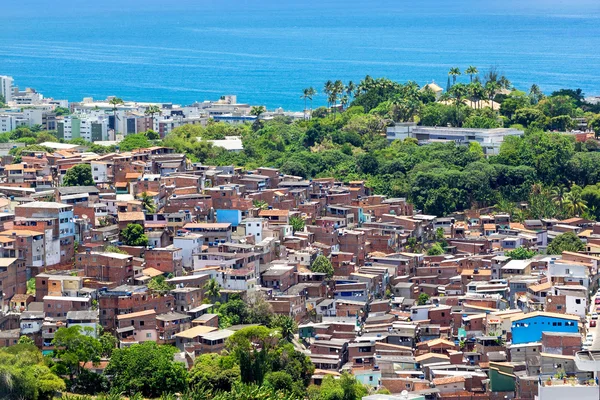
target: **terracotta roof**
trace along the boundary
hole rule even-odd
[[[435,339],[424,342],[418,343],[417,346],[425,344],[429,347],[430,347],[442,344],[453,347],[456,347],[455,343],[452,342],[448,340],[440,338],[436,339]]]
[[[21,170],[25,168],[25,166],[21,164],[10,164],[5,166],[5,170]]]
[[[126,187],[128,186],[128,182],[118,182],[114,185],[119,188],[122,187]]]
[[[132,173],[126,173],[125,178],[126,179],[137,179],[143,174],[134,172]]]
[[[154,268],[150,267],[143,269],[142,272],[145,275],[152,277],[158,276],[163,274],[163,272]]]
[[[270,210],[261,210],[259,214],[259,216],[263,217],[264,216],[268,217],[271,216],[288,216],[290,211],[286,210],[272,209]]]
[[[496,225],[494,224],[484,224],[484,229],[487,230],[494,230],[496,229]]]
[[[118,214],[118,218],[119,222],[138,221],[143,221],[145,220],[145,216],[143,212],[119,212]]]
[[[450,376],[452,377],[436,378],[431,381],[436,385],[440,385],[447,384],[464,382],[466,377],[462,376]]]
[[[551,288],[552,288],[553,284],[552,282],[547,282],[543,283],[531,285],[527,288],[534,292],[538,292],[547,290]]]
[[[478,273],[475,273],[474,270],[470,269],[465,269],[461,272],[461,276],[472,275],[490,275],[490,277],[492,272],[491,270],[481,269],[478,270]]]
[[[151,315],[155,315],[157,312],[153,309],[149,310],[146,310],[127,314],[117,315],[117,320],[132,318],[134,318]]]

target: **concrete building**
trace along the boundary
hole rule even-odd
[[[13,89],[14,81],[12,77],[8,76],[0,76],[0,96],[4,97],[4,101],[7,103],[11,102],[13,99],[12,97],[13,93]]]

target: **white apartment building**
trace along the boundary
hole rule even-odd
[[[94,142],[108,140],[108,118],[104,117],[89,117],[85,115],[74,115],[72,116],[67,116],[61,121],[57,121],[57,131],[58,137],[66,140],[70,140],[76,138],[81,138],[87,141]]]
[[[14,99],[12,97],[13,91],[13,87],[14,81],[12,77],[8,76],[0,76],[0,95],[4,97],[6,103],[10,102]]]
[[[29,120],[21,114],[2,114],[0,117],[0,133],[10,132],[21,126],[29,126]]]

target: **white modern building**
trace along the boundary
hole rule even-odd
[[[395,126],[387,128],[386,136],[389,141],[399,140],[403,140],[407,138],[413,138],[418,140],[419,144],[423,145],[438,142],[446,142],[453,141],[458,144],[467,145],[472,142],[480,143],[485,155],[497,155],[504,138],[511,136],[523,136],[524,132],[520,130],[509,128],[481,129],[475,128],[435,127],[418,126],[413,123],[400,123]]]
[[[13,78],[9,76],[0,76],[0,95],[4,97],[6,103],[10,102],[12,101],[12,97],[14,82]]]
[[[182,266],[185,268],[193,268],[193,254],[201,252],[203,243],[203,235],[191,233],[187,233],[187,234],[179,236],[175,236],[173,239],[173,246],[177,247],[181,249],[182,261]]]

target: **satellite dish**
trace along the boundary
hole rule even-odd
[[[548,298],[547,301],[549,303],[553,302],[552,301],[552,299]]]

